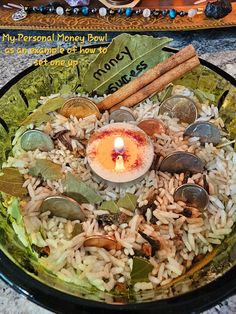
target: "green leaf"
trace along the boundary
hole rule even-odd
[[[74,195],[73,199],[77,193],[78,194],[84,197],[89,203],[94,204],[100,203],[102,200],[101,196],[95,191],[86,184],[78,177],[77,177],[70,173],[67,173],[65,178],[63,181],[64,190],[66,195]]]
[[[100,209],[102,210],[106,210],[110,212],[111,213],[117,213],[119,212],[119,208],[117,204],[117,203],[111,200],[112,201],[105,201],[101,204]]]
[[[131,211],[133,211],[135,210],[137,205],[137,201],[138,197],[135,195],[130,193],[126,193],[126,195],[117,202],[117,206],[120,207],[127,209]]]
[[[15,219],[17,223],[19,223],[23,221],[22,217],[19,207],[19,203],[17,198],[13,197],[10,202],[8,200],[8,202],[7,213],[12,216],[11,217]],[[10,206],[9,204],[10,203]]]
[[[205,92],[198,89],[196,89],[195,88],[194,93],[197,97],[201,103],[206,103],[209,99],[211,102],[215,102],[215,95],[211,93]]]
[[[11,199],[6,199],[5,202],[7,205],[7,212],[10,218],[11,223],[12,221],[12,226],[14,230],[22,244],[26,247],[30,247],[30,244],[28,236],[26,232],[22,215],[20,211],[20,206],[18,198],[14,197],[9,198]]]
[[[167,53],[162,51],[162,48],[172,40],[166,37],[156,38],[151,36],[139,35],[121,34],[114,39],[108,48],[106,54],[100,53],[96,59],[91,63],[89,68],[84,77],[84,80],[82,85],[85,90],[89,92],[95,91],[99,94],[109,93],[113,92],[120,87],[136,77],[141,75],[147,70],[169,57]]]
[[[34,167],[33,167],[29,169],[29,173],[33,176],[37,177],[38,176],[42,176],[44,180],[56,180],[60,179],[62,175],[61,170],[61,166],[52,162],[52,161],[45,159],[37,159],[35,163]]]
[[[62,106],[65,102],[65,99],[62,97],[54,97],[56,98],[51,98],[39,107],[31,114],[25,119],[21,122],[21,125],[28,125],[32,123],[38,125],[44,122],[50,121],[50,116],[47,114],[54,111],[62,107]]]
[[[0,102],[0,116],[5,122],[8,127],[9,131],[13,127],[18,127],[19,125],[19,121],[20,121],[26,116],[27,108],[27,107],[19,91],[15,85],[11,88],[1,97]]]
[[[133,266],[131,274],[131,284],[133,285],[138,282],[149,282],[148,276],[151,271],[152,271],[153,267],[150,262],[142,258],[136,257],[134,257],[133,260]]]
[[[11,142],[10,136],[9,136],[4,127],[0,123],[0,164],[4,161],[5,161],[8,156],[7,155],[11,150],[12,147]]]
[[[0,177],[0,191],[13,196],[19,196],[19,197],[23,196],[27,194],[27,189],[22,187],[24,180],[23,175],[21,175],[17,169],[13,168],[3,168]]]
[[[236,87],[232,86],[229,90],[229,91],[226,97],[220,110],[220,116],[223,120],[229,133],[230,138],[236,139]]]

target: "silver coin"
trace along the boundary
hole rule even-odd
[[[33,151],[37,149],[47,152],[51,151],[54,149],[54,145],[53,141],[50,136],[43,132],[39,130],[35,129],[31,130],[28,130],[24,132],[21,138],[21,147],[26,151]]]
[[[220,132],[218,128],[213,124],[209,122],[195,122],[187,127],[184,133],[184,136],[191,137],[199,137],[199,141],[203,144],[208,143],[212,143],[215,145],[217,145],[220,141]]]
[[[189,206],[197,208],[200,210],[203,210],[208,206],[209,202],[209,197],[205,189],[198,185],[194,184],[183,184],[183,185],[177,188],[173,195],[175,202],[179,201],[183,201],[184,202]]]
[[[197,118],[197,108],[195,102],[190,98],[185,96],[177,95],[169,98],[164,101],[160,106],[159,116],[160,115],[167,115],[172,118],[178,118],[180,122],[182,122],[190,124],[194,122]]]
[[[133,114],[129,111],[125,109],[118,109],[114,111],[110,114],[110,121],[119,122],[124,122],[135,121],[135,118]]]
[[[159,170],[163,172],[176,173],[182,173],[188,171],[191,173],[202,173],[204,168],[204,165],[201,159],[195,155],[187,152],[177,151],[178,152],[171,153],[164,158],[160,165],[160,169]]]
[[[27,12],[23,9],[20,10],[12,14],[12,20],[15,21],[19,21],[25,19],[27,16]]]
[[[71,198],[66,196],[59,195],[57,196],[50,196],[45,199],[44,200],[41,205],[40,210],[42,212],[50,211],[52,216],[60,217],[71,220],[77,220],[83,221],[85,220],[85,216],[78,202],[75,200]]]

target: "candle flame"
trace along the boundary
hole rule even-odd
[[[117,137],[116,139],[115,137],[114,144],[114,149],[119,152],[122,152],[124,149],[124,141],[122,137]]]
[[[116,159],[115,168],[116,171],[121,171],[125,170],[124,161],[123,157],[120,155],[118,155]]]

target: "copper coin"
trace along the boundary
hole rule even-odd
[[[160,106],[159,116],[160,115],[167,115],[172,118],[178,118],[180,122],[182,122],[190,124],[194,122],[197,118],[197,108],[195,103],[191,98],[184,96],[179,95],[175,95],[165,100]]]
[[[95,114],[98,118],[100,117],[100,113],[95,103],[91,100],[85,97],[75,97],[66,101],[60,111],[60,114],[68,118],[72,115],[73,116],[77,117],[78,119],[87,117],[87,116]]]
[[[146,119],[141,121],[137,126],[143,130],[147,135],[152,136],[155,134],[159,134],[166,133],[166,126],[160,121],[156,119],[152,118],[150,119]]]
[[[121,249],[121,245],[113,238],[106,235],[94,235],[85,239],[84,243],[84,247],[94,247],[103,248],[107,250],[111,250],[113,249],[117,250]]]

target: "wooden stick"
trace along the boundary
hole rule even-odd
[[[133,94],[137,92],[142,88],[150,83],[165,73],[169,71],[175,67],[185,62],[191,58],[196,55],[195,49],[191,44],[169,58],[156,65],[156,66],[149,70],[139,77],[127,84],[122,87],[117,91],[111,95],[107,97],[101,102],[97,105],[100,110],[105,110],[110,108],[126,99]]]
[[[137,104],[153,94],[162,90],[170,83],[179,78],[200,64],[200,62],[197,56],[195,56],[167,72],[158,78],[129,97],[123,101],[116,105],[111,108],[110,112],[111,112],[118,109],[123,106],[127,107],[131,107]]]

